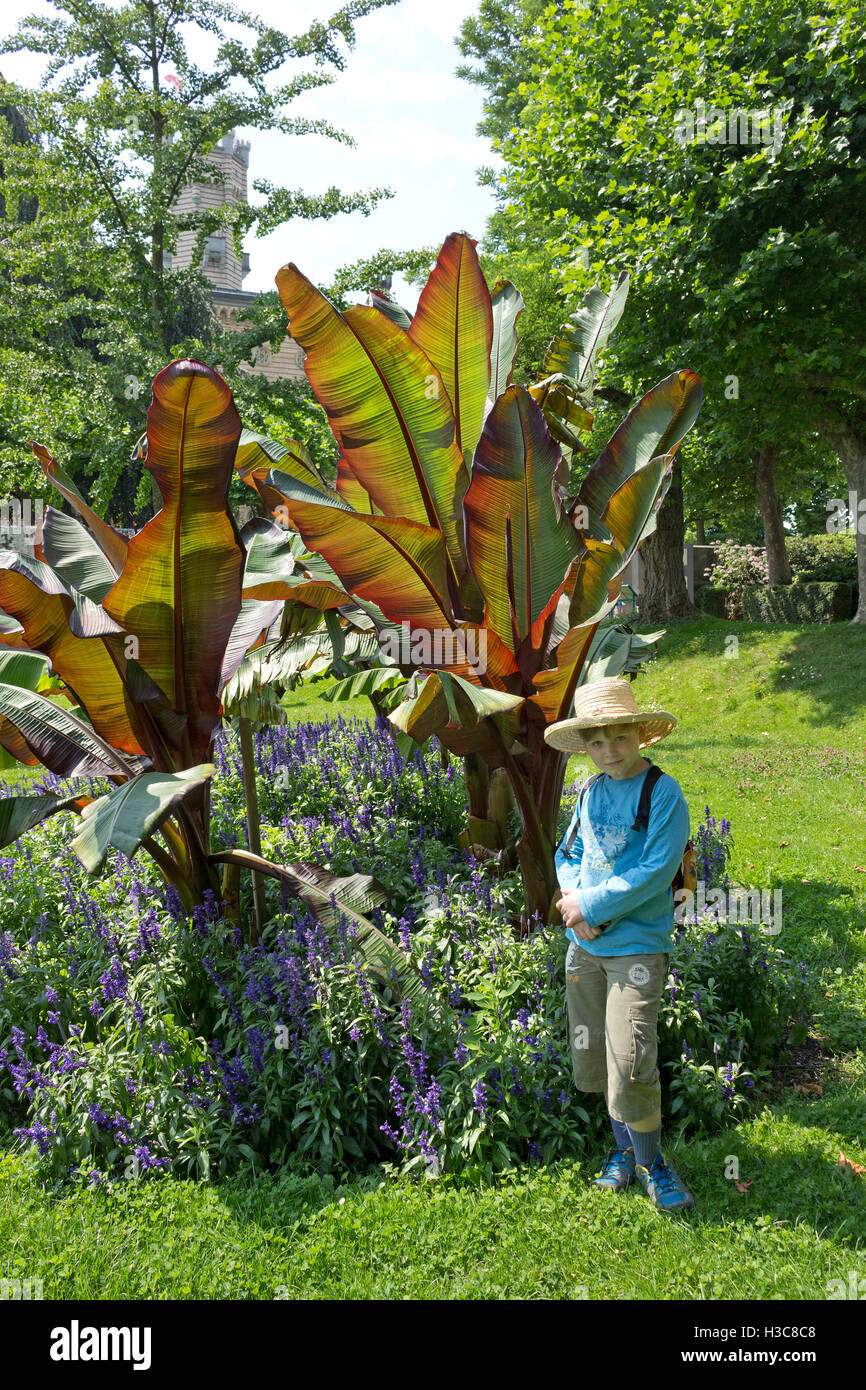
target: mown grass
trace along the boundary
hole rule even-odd
[[[588,1150],[546,1171],[530,1166],[496,1178],[387,1179],[377,1170],[339,1188],[328,1178],[243,1173],[216,1187],[164,1178],[101,1191],[54,1193],[40,1191],[21,1159],[9,1155],[0,1166],[0,1275],[43,1278],[45,1298],[660,1299],[827,1299],[829,1279],[866,1279],[866,1176],[838,1166],[839,1153],[866,1165],[866,706],[866,635],[847,626],[763,627],[705,619],[674,626],[634,688],[639,700],[675,713],[679,726],[650,756],[680,781],[698,825],[705,807],[732,820],[735,845],[734,876],[745,885],[782,889],[782,946],[809,966],[815,1001],[812,1030],[834,1061],[819,1083],[824,1093],[783,1090],[746,1120],[710,1137],[665,1140],[665,1150],[695,1194],[698,1208],[688,1216],[662,1216],[639,1191],[616,1197],[589,1188],[603,1151]],[[326,703],[319,683],[290,696],[290,720],[374,717],[369,702]],[[584,774],[586,762],[575,758],[566,781]],[[738,637],[739,655],[726,657],[731,636]],[[733,1176],[752,1185],[739,1193]]]

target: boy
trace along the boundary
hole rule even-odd
[[[647,830],[634,827],[641,791],[650,762],[639,751],[665,737],[675,727],[676,719],[663,711],[639,711],[627,679],[603,679],[577,689],[573,718],[553,724],[545,733],[546,742],[566,752],[586,752],[602,774],[579,799],[572,822],[555,859],[562,894],[558,904],[570,943],[566,959],[566,1009],[575,1082],[579,1090],[604,1092],[616,1144],[593,1185],[623,1192],[637,1179],[660,1211],[692,1209],[695,1200],[661,1155],[661,1092],[657,1058],[657,1015],[668,972],[674,906],[671,886],[689,837],[689,812],[679,784],[663,773],[653,789]]]

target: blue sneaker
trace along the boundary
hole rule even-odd
[[[658,1210],[667,1211],[689,1210],[695,1207],[694,1198],[677,1174],[665,1162],[660,1153],[648,1168],[640,1164],[635,1164],[635,1176]]]
[[[607,1156],[601,1172],[594,1180],[592,1185],[606,1190],[625,1191],[635,1180],[635,1161],[633,1148],[624,1149],[618,1146]]]

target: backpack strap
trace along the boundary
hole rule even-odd
[[[570,854],[572,844],[576,836],[580,821],[581,807],[584,793],[588,792],[589,788],[605,774],[599,772],[586,780],[579,789],[577,800],[575,822],[565,844],[565,850],[566,854]]]
[[[635,830],[648,830],[650,807],[653,789],[657,781],[663,774],[663,769],[652,763],[646,773],[642,787],[635,821],[631,828]]]

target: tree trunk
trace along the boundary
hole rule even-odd
[[[834,421],[823,421],[818,424],[819,431],[839,457],[844,470],[849,493],[853,493],[854,513],[853,522],[856,527],[856,544],[859,596],[858,606],[852,622],[856,624],[866,624],[866,517],[859,513],[859,504],[866,499],[866,437],[852,428]]]
[[[786,534],[784,529],[782,505],[775,486],[775,470],[778,459],[778,446],[773,444],[756,451],[753,455],[754,478],[759,505],[763,521],[769,584],[789,584],[792,580],[792,573],[786,550]]]
[[[639,551],[643,565],[643,579],[639,602],[639,616],[642,623],[668,622],[672,619],[695,616],[697,611],[689,597],[683,569],[684,523],[681,464],[675,461],[670,488],[658,513],[656,530],[643,543]]]
[[[705,545],[705,523],[703,517],[697,517],[695,521],[696,545]]]

